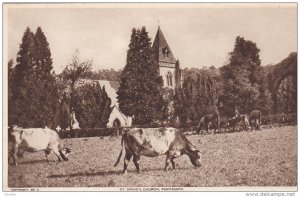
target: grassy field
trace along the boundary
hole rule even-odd
[[[191,135],[187,137],[202,153],[203,159],[201,168],[194,168],[186,155],[175,160],[177,167],[176,171],[171,169],[167,172],[163,171],[165,160],[165,156],[153,158],[142,157],[140,162],[142,173],[138,174],[135,169],[134,164],[130,162],[128,168],[128,174],[122,174],[122,161],[117,167],[113,167],[121,148],[120,137],[108,138],[110,137],[102,138],[97,137],[81,139],[71,139],[63,140],[64,145],[73,149],[68,162],[55,163],[56,157],[51,153],[50,158],[51,162],[47,163],[43,152],[35,153],[25,153],[24,158],[19,161],[19,166],[8,166],[8,187],[15,187],[125,187],[136,187],[140,186],[147,187],[179,187],[244,186],[297,186],[297,128],[289,126],[279,128],[265,129],[260,131],[228,133],[205,135]]]

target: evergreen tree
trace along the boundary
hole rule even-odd
[[[13,60],[11,59],[8,63],[8,125],[12,125],[14,123],[13,120],[15,119],[12,110],[14,107],[13,98],[14,80],[15,76],[15,72],[13,66]]]
[[[34,80],[34,68],[35,64],[34,57],[34,35],[28,26],[24,33],[20,47],[17,57],[17,64],[15,68],[14,88],[12,92],[13,96],[12,100],[13,106],[10,110],[11,114],[12,114],[10,123],[18,125],[24,127],[33,127],[35,124],[35,114],[32,109],[33,102],[32,99],[34,95],[33,87],[35,86]]]
[[[52,63],[51,53],[50,51],[49,44],[44,33],[41,28],[42,27],[38,27],[35,34],[35,48],[34,46],[35,52],[36,70],[35,74],[36,72],[37,77],[42,79],[42,78],[51,76],[52,78],[54,77],[50,75],[53,68]]]
[[[40,27],[39,27],[34,35],[28,27],[23,36],[17,58],[17,64],[14,70],[13,86],[10,86],[12,90],[9,105],[9,120],[10,124],[16,124],[23,127],[43,127],[47,126],[53,128],[55,108],[58,99],[55,78],[51,72],[52,68],[51,52],[46,38]]]
[[[188,118],[188,108],[189,106],[187,101],[189,100],[185,97],[185,95],[183,90],[180,86],[175,92],[174,99],[174,112],[175,116],[179,118],[179,120],[182,125],[183,126],[186,122]]]
[[[199,121],[202,116],[213,111],[217,103],[219,92],[218,88],[214,79],[210,76],[204,75],[198,72],[191,72],[193,73],[186,74],[184,80],[182,88],[177,90],[175,96],[175,114],[180,118],[180,122],[184,125],[188,119],[192,124],[196,125]]]
[[[133,116],[133,124],[150,124],[162,118],[162,110],[164,105],[162,91],[162,79],[159,75],[159,71],[154,61],[151,45],[151,41],[144,26],[141,30],[133,28],[127,56],[126,64],[121,76],[120,86],[118,92],[118,98],[120,109],[126,116]]]
[[[36,65],[35,72],[35,79],[36,83],[35,84],[36,96],[35,98],[37,103],[40,103],[37,107],[37,111],[39,111],[38,116],[37,122],[39,122],[41,127],[46,126],[54,128],[58,125],[54,125],[54,119],[56,108],[56,104],[59,103],[58,92],[56,86],[56,82],[54,76],[51,72],[53,68],[52,63],[51,53],[50,51],[49,44],[44,33],[40,27],[38,27],[35,34],[34,39],[35,37],[34,57]]]
[[[98,82],[95,84],[86,84],[82,86],[77,88],[74,95],[74,110],[76,115],[76,119],[77,119],[81,128],[96,128],[105,127],[108,122],[109,116],[111,111],[110,107],[111,101],[106,92],[104,86],[102,89]]]

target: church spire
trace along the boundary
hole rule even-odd
[[[152,46],[154,54],[155,60],[159,62],[166,62],[175,64],[176,62],[176,60],[165,38],[161,30],[160,26],[158,26],[158,29]]]

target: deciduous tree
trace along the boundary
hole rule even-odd
[[[232,108],[230,109],[238,108],[241,113],[248,113],[255,109],[259,109],[266,112],[267,107],[271,105],[268,98],[269,93],[264,84],[263,76],[263,72],[259,55],[260,50],[257,48],[256,44],[251,41],[246,40],[242,37],[238,36],[236,39],[234,49],[229,55],[230,55],[228,63],[220,69],[223,82],[223,93],[221,97],[220,96],[221,100],[226,106]],[[233,116],[233,110],[225,112],[229,116]]]
[[[69,88],[70,108],[70,113],[73,114],[74,108],[73,110],[74,101],[75,85],[77,81],[85,77],[90,72],[92,65],[92,60],[80,61],[79,56],[79,52],[80,51],[76,50],[73,56],[70,64],[66,66],[61,75],[64,80],[68,83],[70,90]],[[72,125],[71,120],[69,124],[70,129],[72,129]]]

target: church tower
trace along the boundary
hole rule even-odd
[[[163,79],[163,87],[167,87],[174,90],[179,87],[181,87],[183,79],[182,74],[182,69],[180,68],[179,61],[175,59],[175,58],[163,34],[159,26],[153,43],[153,44],[152,48],[154,53],[154,58],[157,64],[159,71],[159,72]]]

